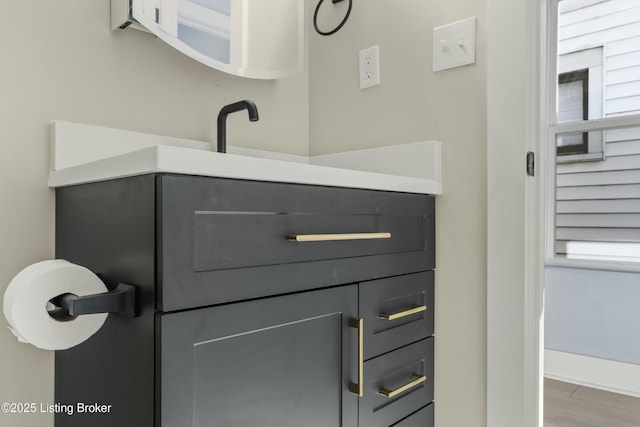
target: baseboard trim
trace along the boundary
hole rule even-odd
[[[640,365],[603,359],[546,349],[544,353],[544,375],[548,378],[607,391],[633,396],[640,397]]]

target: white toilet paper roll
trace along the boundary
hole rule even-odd
[[[47,303],[54,297],[68,293],[79,296],[107,292],[106,285],[93,273],[84,267],[62,260],[47,260],[28,266],[15,276],[9,285],[4,295],[3,310],[11,330],[20,341],[30,343],[39,348],[49,350],[61,350],[70,348],[83,342],[97,332],[106,320],[107,313],[82,315],[70,320],[60,321],[52,318],[47,310]]]

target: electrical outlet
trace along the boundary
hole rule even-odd
[[[375,44],[375,46],[359,51],[359,67],[360,89],[363,89],[379,85],[380,83],[379,58],[379,46]]]

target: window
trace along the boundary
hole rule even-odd
[[[556,59],[555,67],[554,107],[550,116],[549,141],[555,155],[555,170],[550,171],[553,187],[549,218],[553,220],[553,239],[549,241],[548,252],[549,257],[595,261],[640,262],[640,3],[621,0],[558,0]]]

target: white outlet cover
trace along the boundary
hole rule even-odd
[[[433,72],[452,68],[475,63],[476,35],[476,18],[472,17],[467,19],[442,26],[433,29]]]
[[[359,51],[359,73],[360,89],[363,89],[379,85],[380,83],[379,56],[379,45],[376,45]]]

